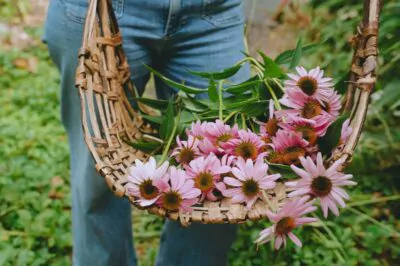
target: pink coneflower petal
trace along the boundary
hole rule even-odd
[[[221,180],[221,174],[225,174],[231,172],[231,167],[227,165],[223,165],[220,160],[213,154],[211,154],[206,157],[200,157],[190,162],[189,165],[184,166],[189,178],[193,179],[196,188],[200,189],[202,192],[202,199],[206,198],[211,201],[218,200],[212,193],[216,188],[215,184]],[[228,159],[224,157],[224,163],[227,163]]]
[[[160,196],[159,194],[158,196],[150,200],[146,200],[146,199],[140,201],[140,205],[144,207],[145,207],[149,206],[153,204],[157,201]]]
[[[232,139],[225,143],[221,144],[221,147],[225,150],[227,154],[236,156],[237,157],[241,157],[247,160],[248,159],[256,160],[258,156],[259,156],[263,153],[263,149],[265,144],[259,136],[249,130],[239,130],[238,133],[238,138]]]
[[[312,223],[318,221],[318,219],[317,218],[307,217],[301,217],[296,219],[296,223],[297,225],[301,225],[309,223]]]
[[[294,163],[295,164],[299,164],[299,157],[306,155],[309,149],[309,143],[303,138],[301,133],[297,132],[282,130],[278,130],[275,137],[272,138],[272,145],[274,149],[274,152],[269,154],[268,160],[273,163],[285,164],[289,165]]]
[[[352,132],[352,128],[350,126],[350,119],[348,119],[343,123],[341,131],[340,144],[346,143]]]
[[[286,89],[291,89],[292,88],[296,89],[300,92],[306,96],[311,97],[320,101],[325,99],[326,94],[332,91],[333,84],[331,82],[332,78],[323,78],[324,71],[317,67],[308,71],[302,67],[296,67],[297,74],[288,73],[287,75],[290,79],[285,81],[284,84]]]
[[[224,183],[230,186],[237,187],[238,187],[242,186],[242,182],[241,182],[237,179],[230,177],[225,177],[224,179]]]
[[[306,148],[308,144],[308,142],[302,138],[301,134],[299,133],[289,131],[279,130],[277,133],[276,137],[273,138],[273,142],[272,143],[274,147],[277,152],[282,152],[286,149],[290,147],[297,147]]]
[[[289,231],[288,236],[298,247],[302,247],[302,243],[301,242],[297,237],[298,236],[295,236],[291,231],[290,233]]]
[[[296,166],[292,165],[291,167],[295,173],[297,173],[301,178],[296,181],[287,182],[286,185],[294,190],[287,195],[291,197],[311,194],[312,195],[319,198],[324,217],[328,216],[328,210],[331,210],[336,215],[340,214],[337,205],[343,208],[346,206],[344,200],[349,198],[348,194],[340,187],[344,186],[348,186],[357,184],[353,181],[351,181],[352,175],[347,175],[337,170],[341,168],[343,161],[339,160],[333,163],[327,170],[323,164],[323,161],[321,153],[317,153],[316,163],[314,163],[311,157],[302,157],[299,159],[304,170]]]
[[[280,100],[281,104],[289,108],[290,109],[282,110],[275,113],[278,118],[288,117],[292,117],[291,120],[295,117],[308,120],[315,120],[315,127],[319,128],[320,135],[325,134],[327,128],[336,118],[339,114],[341,107],[340,96],[337,92],[330,88],[325,88],[319,87],[311,96],[304,92],[296,86],[288,86],[285,90],[285,94]],[[315,80],[310,83],[316,88]],[[311,79],[315,79],[312,76]]]
[[[157,180],[156,184],[161,192],[162,192],[160,196],[157,201],[157,204],[162,207],[168,211],[176,211],[180,210],[184,212],[188,212],[191,211],[190,206],[198,202],[198,198],[201,194],[200,190],[194,187],[194,183],[193,180],[189,179],[184,170],[178,169],[171,166],[165,178]]]
[[[346,191],[341,188],[337,187],[335,187],[334,186],[333,191],[339,195],[343,198],[345,199],[349,199],[349,196]]]
[[[240,192],[241,194],[241,188],[232,188],[230,189],[226,189],[223,194],[226,197],[232,197],[239,194]]]
[[[198,147],[199,143],[198,139],[190,135],[189,136],[187,141],[181,141],[178,135],[176,138],[177,147],[172,151],[171,156],[175,157],[176,161],[182,164],[187,164],[191,162],[194,159],[200,156],[201,155]]]
[[[311,223],[317,221],[317,218],[307,217],[302,217],[302,216],[311,212],[315,211],[316,207],[312,206],[314,200],[309,201],[309,197],[305,197],[301,198],[298,198],[292,201],[287,201],[277,213],[273,213],[267,209],[266,213],[273,225],[261,231],[259,237],[256,241],[256,243],[261,244],[268,242],[275,238],[275,249],[279,249],[282,245],[286,246],[286,236],[288,236],[297,246],[301,247],[302,243],[292,231],[299,226],[305,224]]]
[[[238,203],[242,202],[246,200],[245,196],[242,194],[235,194],[234,196],[233,194],[232,200],[231,198],[232,203]]]
[[[256,200],[262,196],[262,190],[275,188],[276,180],[280,178],[280,174],[268,175],[268,165],[264,161],[262,157],[257,158],[256,162],[254,162],[250,159],[245,160],[239,156],[236,163],[236,167],[233,167],[231,172],[235,178],[231,177],[225,177],[223,180],[224,183],[233,188],[228,188],[222,192],[225,197],[231,197],[233,203],[245,202],[247,207],[250,208],[254,204]]]
[[[274,116],[274,102],[275,101],[271,100],[269,102],[269,119],[272,119]]]
[[[276,237],[275,244],[275,249],[276,249],[278,250],[281,246],[283,242],[283,237],[279,235],[279,236]]]
[[[296,174],[305,179],[310,180],[312,179],[312,177],[309,173],[304,170],[297,167],[293,165],[292,164],[291,168]]]
[[[191,128],[186,130],[186,133],[189,138],[191,136],[200,140],[202,140],[205,135],[205,132],[206,122],[201,123],[201,121],[197,120],[199,121],[193,122],[192,121]]]
[[[307,186],[306,188],[298,188],[298,189],[294,191],[289,193],[288,196],[291,197],[299,196],[307,194],[311,191],[310,190]]]
[[[136,202],[141,206],[145,207],[153,204],[157,201],[160,196],[160,192],[156,184],[157,180],[161,179],[166,173],[169,167],[168,162],[164,162],[161,166],[157,168],[156,162],[154,158],[150,157],[147,163],[143,163],[137,159],[134,166],[130,167],[129,172],[127,179],[128,182],[126,186],[128,194],[136,198]]]
[[[232,127],[229,125],[220,120],[216,120],[215,122],[208,122],[205,126],[205,131],[206,137],[210,139],[213,144],[217,145],[229,141],[230,139],[237,138],[238,136],[238,127],[236,124]]]
[[[266,213],[268,217],[271,222],[277,223],[281,218],[278,214],[274,213],[269,210],[266,210]]]

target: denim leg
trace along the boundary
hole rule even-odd
[[[73,204],[74,265],[135,265],[136,260],[131,237],[130,207],[126,201],[116,198],[108,189],[103,179],[96,174],[91,157],[83,140],[80,117],[80,108],[79,99],[74,84],[77,51],[81,44],[82,25],[87,0],[52,0],[46,25],[46,37],[51,57],[61,71],[61,89],[62,121],[67,130],[71,152],[71,181]],[[181,14],[183,19],[177,24],[166,20],[169,0],[146,1],[142,0],[134,1],[112,0],[115,5],[124,40],[124,47],[132,72],[134,82],[140,91],[148,78],[148,73],[140,64],[162,62],[159,69],[164,74],[176,80],[186,80],[187,84],[203,87],[207,86],[205,80],[186,75],[185,68],[202,71],[216,71],[230,66],[242,58],[243,44],[243,21],[236,3],[240,0],[219,1],[199,0],[188,1],[182,0],[183,5],[187,3],[192,4],[203,13],[193,14],[193,8],[188,9],[190,16],[186,17]],[[227,254],[236,232],[236,225],[206,225],[194,224],[186,229],[175,222],[167,221],[163,231],[157,265],[225,265]],[[163,98],[168,97],[170,89],[159,85],[158,91]],[[243,80],[249,75],[246,69],[236,75],[233,81]],[[172,36],[162,36],[171,29],[175,32]],[[142,12],[141,6],[146,8],[146,12]]]
[[[213,6],[210,14],[205,11],[202,16],[187,16],[183,15],[177,25],[178,29],[171,37],[172,43],[168,51],[163,52],[168,58],[162,73],[173,80],[182,81],[189,85],[206,88],[208,85],[207,80],[187,74],[186,69],[200,71],[219,71],[232,66],[244,57],[242,53],[245,49],[243,35],[243,16],[240,1],[230,0],[228,1],[220,1],[221,5]],[[237,226],[226,224],[219,225],[205,224],[193,224],[186,228],[182,226],[177,222],[167,220],[164,226],[160,243],[160,248],[156,265],[163,266],[222,266],[227,264],[227,255],[236,236]],[[230,81],[239,82],[246,80],[250,75],[250,70],[248,66],[244,66]],[[170,94],[168,88],[159,86],[158,90],[161,95]]]
[[[130,203],[115,196],[107,186],[105,180],[96,173],[92,158],[84,141],[81,123],[81,117],[80,102],[77,90],[74,86],[75,80],[75,71],[77,63],[77,53],[80,46],[83,29],[83,22],[77,14],[85,15],[85,6],[81,6],[80,3],[86,3],[86,0],[51,0],[46,21],[44,41],[48,44],[48,48],[52,59],[60,71],[61,77],[61,117],[68,135],[70,152],[72,210],[73,256],[73,265],[80,266],[102,266],[127,265],[132,266],[136,265],[136,257],[133,245],[132,236],[131,208]],[[72,16],[68,13],[75,8],[81,11]],[[138,80],[139,85],[145,83]]]

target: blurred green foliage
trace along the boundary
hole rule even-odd
[[[49,60],[46,50],[42,47],[35,47],[25,51],[15,50],[0,52],[0,85],[1,89],[0,106],[0,170],[1,174],[0,185],[0,265],[44,265],[48,263],[64,265],[68,262],[68,255],[71,251],[70,220],[70,207],[68,169],[68,152],[64,130],[59,123],[58,73]]]
[[[71,235],[68,150],[66,136],[59,120],[59,80],[57,71],[51,63],[44,45],[36,45],[26,49],[0,50],[0,196],[0,265],[70,265],[72,249]],[[290,243],[286,250],[276,251],[269,245],[262,246],[257,250],[253,243],[258,233],[267,223],[260,222],[256,223],[250,222],[240,226],[237,240],[230,255],[230,265],[238,266],[269,265],[397,265],[400,257],[399,191],[400,153],[400,98],[400,63],[400,2],[387,0],[383,11],[379,38],[380,54],[379,84],[374,94],[365,129],[353,163],[350,169],[359,185],[351,191],[352,200],[339,218],[329,216],[328,220],[296,230],[304,245],[301,250]],[[358,1],[331,0],[325,1],[313,1],[313,8],[307,11],[312,18],[310,27],[305,32],[309,42],[324,42],[301,63],[310,66],[321,65],[337,78],[347,73],[351,58],[351,48],[348,42],[360,18],[361,6]],[[136,210],[133,214],[135,242],[140,265],[153,265],[158,247],[158,240],[163,220]],[[2,5],[0,15],[15,13],[9,5],[5,10]],[[34,38],[39,38],[40,31],[30,30]]]
[[[400,170],[400,75],[400,3],[396,1],[386,1],[382,13],[379,34],[379,63],[377,88],[373,95],[362,137],[356,151],[354,160],[346,172],[353,173],[359,185],[351,192],[353,207],[343,210],[341,216],[336,218],[331,217],[324,224],[304,228],[298,231],[304,245],[302,250],[290,244],[286,250],[275,252],[271,246],[262,246],[257,252],[251,242],[255,239],[258,229],[262,229],[260,223],[241,226],[238,239],[235,244],[230,258],[232,265],[398,265],[400,257],[400,225],[398,221],[400,214],[399,192],[400,186],[399,176]],[[311,23],[304,33],[309,42],[319,43],[318,48],[304,58],[300,63],[309,67],[322,66],[333,77],[346,77],[351,61],[352,49],[349,41],[353,35],[362,15],[362,1],[324,0],[312,1],[312,8],[301,8],[309,16]],[[378,200],[387,197],[394,201]],[[343,89],[348,84],[342,82]]]

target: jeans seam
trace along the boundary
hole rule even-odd
[[[68,18],[68,19],[72,21],[80,24],[84,24],[85,23],[86,15],[86,13],[84,17],[73,14],[64,1],[66,0],[59,0],[63,5],[64,6],[66,11],[66,15]],[[115,8],[114,13],[116,18],[119,19],[122,17],[124,10],[124,1],[126,0],[112,0],[112,2]],[[85,0],[80,0],[83,1],[87,1]]]
[[[233,14],[229,16],[225,16],[220,18],[216,18],[216,16],[212,14],[209,13],[209,11],[208,6],[219,0],[203,0],[203,2],[201,18],[202,19],[217,28],[227,26],[225,25],[235,21],[243,23],[243,15],[237,14]],[[233,7],[233,9],[237,8],[238,7]],[[228,12],[232,12],[231,10]]]

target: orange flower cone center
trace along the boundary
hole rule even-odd
[[[140,184],[139,189],[141,197],[147,200],[153,199],[157,196],[159,191],[158,188],[153,185],[152,180],[146,180]]]
[[[290,217],[283,217],[276,225],[276,233],[280,235],[282,235],[286,234],[290,232],[296,227],[295,220],[294,218]]]
[[[297,165],[300,163],[299,158],[301,156],[305,156],[306,151],[305,150],[304,148],[297,146],[292,146],[284,149],[283,153],[282,151],[283,160],[284,164],[290,165],[293,164]]]
[[[227,133],[220,135],[217,139],[217,143],[220,142],[226,142],[230,140],[230,138],[231,140],[233,136],[229,133]]]
[[[245,181],[244,180],[242,187],[242,191],[244,195],[251,198],[252,197],[257,196],[260,190],[258,183],[252,179],[250,179]]]
[[[321,197],[327,196],[331,191],[332,189],[333,184],[332,184],[331,180],[326,177],[322,176],[317,176],[319,177],[314,178],[311,184],[311,187],[312,191],[316,196]]]
[[[214,186],[214,180],[213,176],[210,172],[206,171],[207,172],[202,172],[198,174],[195,178],[195,187],[199,189],[203,192],[207,192],[213,188]]]
[[[321,114],[323,110],[321,106],[318,101],[314,100],[310,100],[304,105],[302,111],[301,109],[301,113],[302,117],[309,119],[310,119]]]
[[[323,110],[324,110],[329,113],[331,111],[331,107],[329,103],[324,101],[323,102],[324,106],[322,106]]]
[[[315,133],[315,129],[308,125],[298,125],[297,127],[296,125],[295,131],[298,132],[302,133],[303,138],[309,142],[311,144],[309,145],[314,145],[316,142],[318,137],[316,131]]]
[[[235,155],[243,157],[245,160],[250,159],[256,159],[258,154],[258,150],[256,146],[252,143],[247,141],[244,141],[238,145],[235,150]]]
[[[192,149],[188,148],[183,148],[180,153],[179,155],[179,159],[181,164],[187,164],[191,162],[194,158],[195,157],[195,153]]]
[[[297,85],[303,92],[309,96],[313,95],[316,91],[318,87],[317,81],[313,78],[308,76],[303,76],[305,77],[302,77],[298,80]]]
[[[167,210],[171,211],[178,210],[180,206],[182,201],[182,196],[181,198],[180,194],[175,191],[169,191],[162,196],[162,206]]]
[[[275,117],[273,118],[268,120],[268,121],[265,126],[266,127],[266,131],[269,137],[275,136],[279,128],[278,127],[278,122],[276,118]]]

